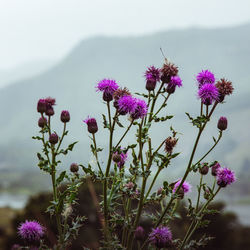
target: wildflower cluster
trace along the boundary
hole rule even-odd
[[[196,118],[186,113],[192,124],[197,130],[197,136],[182,176],[173,182],[168,182],[166,172],[169,167],[174,164],[173,160],[181,153],[175,151],[180,135],[171,125],[169,133],[165,129],[160,143],[154,140],[151,134],[151,129],[154,123],[167,123],[173,116],[169,115],[166,108],[168,100],[183,83],[179,75],[178,67],[167,60],[160,69],[152,65],[145,70],[146,93],[136,93],[137,96],[131,94],[130,90],[111,79],[104,79],[98,82],[96,86],[97,91],[102,93],[102,98],[107,108],[107,114],[102,114],[104,128],[108,131],[107,149],[98,148],[97,136],[100,131],[99,117],[89,116],[83,121],[90,136],[91,142],[91,151],[95,159],[95,166],[92,162],[87,165],[75,163],[70,164],[69,171],[57,172],[57,166],[61,163],[56,157],[61,154],[65,155],[74,148],[75,143],[70,144],[66,149],[61,149],[63,139],[68,133],[65,126],[70,120],[69,111],[63,110],[60,117],[64,127],[61,137],[52,130],[51,119],[54,114],[55,98],[39,99],[36,110],[41,114],[38,123],[41,135],[33,138],[42,142],[44,154],[38,153],[39,168],[51,175],[54,201],[48,210],[57,219],[58,239],[57,249],[66,249],[70,243],[70,239],[77,236],[77,230],[71,230],[71,225],[79,229],[84,219],[75,215],[69,220],[68,213],[76,202],[76,194],[81,184],[92,180],[102,183],[103,187],[102,199],[98,207],[98,213],[100,214],[103,236],[101,243],[102,249],[147,249],[151,247],[161,248],[188,249],[192,235],[198,227],[202,225],[204,215],[209,212],[208,206],[221,189],[233,183],[236,179],[234,172],[216,161],[210,162],[203,161],[217,145],[228,125],[227,117],[220,117],[217,124],[218,130],[218,137],[214,139],[213,145],[195,162],[194,160],[199,141],[217,106],[222,103],[226,96],[231,95],[233,91],[232,83],[223,78],[216,82],[214,74],[208,70],[202,70],[196,77],[198,87],[197,94],[200,100],[199,113]],[[176,217],[176,210],[181,200],[188,196],[191,191],[191,186],[188,180],[190,172],[200,176],[200,182],[197,188],[197,198],[194,205],[190,199],[188,213],[190,220],[190,224],[184,239],[178,239],[173,235],[169,225]],[[47,230],[38,223],[26,221],[19,228],[19,233],[28,246],[41,244],[41,240]],[[125,139],[131,131],[136,131],[133,143],[126,143]],[[155,184],[160,174],[165,177],[161,187],[156,189]],[[151,228],[150,232],[143,227],[144,217],[150,222]],[[60,191],[59,186],[65,180],[67,184],[65,191]],[[205,181],[205,176],[210,173],[213,178],[213,182]],[[79,166],[83,170],[83,174],[79,173]]]

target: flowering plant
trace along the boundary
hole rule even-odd
[[[219,191],[235,181],[235,173],[228,168],[221,166],[217,161],[209,162],[204,162],[205,158],[216,146],[222,137],[223,131],[227,129],[227,118],[221,117],[218,121],[218,138],[213,137],[214,143],[198,160],[194,161],[199,141],[217,106],[223,104],[225,97],[232,94],[233,90],[232,83],[224,78],[216,82],[214,74],[207,70],[201,71],[196,78],[198,87],[197,94],[200,101],[199,114],[195,118],[186,112],[188,118],[197,130],[197,134],[194,145],[182,176],[171,184],[167,180],[166,170],[172,162],[180,153],[175,152],[179,133],[170,125],[170,135],[164,135],[158,146],[151,136],[151,129],[155,123],[164,124],[174,116],[166,114],[167,101],[175,94],[176,89],[182,86],[182,81],[178,74],[178,67],[166,60],[161,70],[151,65],[145,72],[147,93],[136,93],[139,98],[132,95],[126,87],[121,88],[115,80],[104,79],[97,84],[97,91],[102,93],[102,97],[107,109],[107,115],[103,115],[103,126],[109,133],[108,148],[106,157],[100,154],[103,148],[99,148],[96,136],[99,130],[99,125],[94,117],[87,117],[84,121],[91,136],[91,151],[95,159],[96,164],[89,163],[88,165],[72,163],[70,167],[70,173],[66,171],[58,172],[58,165],[62,163],[56,158],[60,155],[66,155],[72,150],[76,142],[72,143],[65,149],[61,148],[63,139],[68,133],[65,126],[70,120],[70,115],[68,111],[62,111],[61,120],[64,125],[63,131],[61,136],[52,131],[51,121],[54,114],[55,98],[39,99],[36,110],[40,113],[38,124],[41,129],[40,135],[33,138],[42,142],[43,152],[37,154],[40,169],[51,175],[53,195],[53,200],[48,210],[52,216],[56,217],[58,236],[58,241],[54,249],[66,249],[77,234],[85,219],[72,212],[72,208],[77,201],[76,196],[79,186],[85,183],[100,182],[103,186],[103,192],[100,202],[95,204],[102,225],[103,239],[101,243],[101,249],[149,249],[153,248],[186,249],[195,249],[207,242],[210,238],[205,236],[198,241],[191,240],[193,233],[208,222],[202,220],[204,215],[215,212],[208,207]],[[197,199],[189,199],[188,215],[190,219],[190,225],[183,239],[177,239],[171,231],[170,222],[178,216],[176,211],[180,202],[191,190],[191,186],[187,180],[191,172],[198,175],[200,180],[197,190]],[[38,224],[28,226],[29,221],[19,227],[21,237],[36,240],[36,246],[45,247],[42,238],[47,229]],[[136,127],[135,140],[133,144],[123,142],[129,132],[133,131]],[[155,191],[155,184],[160,174],[164,173],[165,179],[160,188]],[[151,226],[151,231],[147,233],[142,224],[144,218],[149,219]],[[205,177],[210,171],[214,182],[205,181]],[[118,127],[124,130],[120,136],[117,132]],[[60,186],[63,181],[67,183],[63,190]],[[84,174],[79,174],[79,167],[83,170]],[[29,245],[35,245],[31,241],[25,242]],[[27,232],[33,229],[37,232]],[[127,126],[123,125],[126,121]]]

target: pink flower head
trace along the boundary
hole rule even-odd
[[[37,221],[30,221],[26,220],[25,222],[21,224],[18,228],[18,234],[25,240],[29,242],[39,242],[42,237],[43,237],[44,233],[44,227],[40,225]]]
[[[199,88],[204,84],[206,83],[213,84],[215,83],[215,78],[213,73],[208,70],[202,70],[196,77],[197,80],[199,84]]]
[[[170,84],[171,85],[175,86],[176,88],[176,86],[181,87],[182,85],[182,81],[180,77],[178,76],[172,76],[169,84],[168,85]]]
[[[135,119],[144,118],[147,114],[148,108],[146,103],[145,101],[140,99],[136,99],[136,107],[134,111],[130,113],[132,119],[137,120]]]
[[[183,182],[182,186],[184,193],[187,193],[191,191],[191,186],[188,182],[184,181],[184,184]],[[179,186],[181,182],[181,180],[180,180],[176,182],[173,189],[173,193],[175,193],[175,192]]]
[[[127,153],[125,154],[126,153],[122,153],[120,154],[121,158],[120,162],[117,163],[118,167],[121,168],[123,167],[128,157],[128,154]]]
[[[136,98],[131,97],[133,96],[128,95],[126,96],[122,96],[118,101],[118,109],[120,114],[124,115],[128,113],[133,113],[135,110],[137,105],[136,100]]]
[[[169,228],[167,227],[158,227],[154,229],[153,229],[149,236],[149,242],[155,246],[160,249],[160,248],[164,248],[169,247],[172,243],[172,234]]]
[[[198,93],[199,98],[201,98],[202,103],[206,105],[211,105],[213,102],[218,100],[219,94],[218,90],[215,85],[207,83],[206,83],[202,85],[199,90]]]
[[[113,100],[113,95],[114,93],[119,87],[115,80],[107,79],[103,79],[96,85],[97,91],[103,92],[103,100],[108,102],[109,101]]]
[[[149,66],[151,67],[148,67],[144,75],[147,81],[148,80],[158,82],[160,79],[160,69],[153,66]]]
[[[222,168],[222,167],[217,170],[217,177],[216,175],[217,180],[217,184],[221,187],[226,187],[226,186],[231,184],[236,181],[235,173],[231,170],[228,168]]]

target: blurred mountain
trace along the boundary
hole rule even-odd
[[[218,29],[198,29],[176,30],[137,37],[95,37],[84,40],[76,46],[66,58],[42,74],[10,85],[0,90],[0,111],[2,119],[0,121],[0,168],[33,170],[37,161],[35,153],[39,148],[39,143],[31,140],[31,136],[38,133],[37,121],[40,115],[36,112],[36,103],[39,98],[51,96],[57,99],[56,114],[52,121],[59,134],[62,129],[59,119],[61,109],[68,109],[71,114],[71,121],[69,127],[68,141],[75,140],[79,141],[76,151],[72,154],[72,158],[67,161],[64,167],[72,161],[86,162],[90,160],[88,134],[82,121],[88,114],[97,118],[101,127],[101,114],[106,112],[106,108],[102,101],[101,94],[95,92],[95,86],[98,80],[107,77],[116,79],[121,86],[126,86],[133,92],[139,92],[143,90],[145,84],[143,74],[147,66],[152,65],[160,67],[165,61],[159,49],[162,48],[167,58],[179,66],[179,73],[183,81],[183,88],[177,89],[175,94],[170,98],[167,110],[168,114],[176,114],[175,118],[169,121],[165,127],[157,126],[153,133],[154,142],[170,135],[169,126],[171,125],[181,133],[177,150],[182,152],[180,159],[175,162],[178,167],[173,166],[173,171],[180,171],[183,167],[183,160],[187,160],[189,153],[197,132],[190,124],[184,112],[188,112],[194,116],[198,114],[200,106],[197,98],[195,76],[201,69],[209,69],[214,72],[217,78],[226,77],[233,82],[235,89],[234,94],[226,99],[226,104],[220,105],[206,131],[207,135],[202,138],[199,154],[206,151],[213,142],[212,136],[217,136],[216,121],[222,115],[228,117],[229,126],[215,153],[210,156],[213,161],[216,157],[224,163],[239,171],[249,158],[250,134],[249,126],[250,118],[250,73],[249,69],[250,47],[250,24],[238,27]],[[107,132],[98,132],[97,141],[101,146],[105,145]],[[127,141],[133,142],[134,137],[130,136]],[[126,117],[122,122],[126,124]]]
[[[50,68],[54,63],[55,62],[49,61],[37,61],[33,62],[29,62],[15,67],[10,69],[0,69],[0,88],[6,86],[11,83],[18,81],[20,81],[20,79],[25,79],[33,77],[38,75],[39,74],[44,72]]]

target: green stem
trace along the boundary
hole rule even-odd
[[[204,215],[202,215],[203,211],[206,209],[209,204],[214,198],[218,193],[220,191],[221,187],[219,187],[215,193],[215,194],[211,196],[211,197],[203,206],[197,214],[196,217],[200,217],[196,222],[194,219],[190,226],[183,240],[181,245],[180,250],[184,248],[185,245],[189,240],[197,228]],[[193,226],[194,224],[194,228]]]
[[[56,149],[55,153],[58,154],[58,149],[59,151],[62,142],[65,135],[66,127],[66,123],[64,123],[64,126],[62,135],[59,141],[59,143]]]
[[[210,112],[207,118],[209,118],[208,119],[199,130],[191,155],[189,161],[184,175],[180,184],[177,188],[176,192],[174,193],[178,193],[179,190],[182,186],[188,175],[190,171],[190,167],[191,167],[194,156],[197,148],[200,137],[203,131],[204,130],[207,123],[215,109],[218,103],[219,102],[216,102]],[[162,221],[165,215],[171,206],[173,201],[175,198],[175,196],[172,196],[169,202],[161,216],[157,222],[155,226],[155,227],[159,226],[159,225]]]
[[[156,101],[160,93],[160,92],[164,85],[164,83],[162,83],[157,93],[154,97],[153,99],[151,108],[149,118],[149,122],[151,122],[152,121],[153,113]]]
[[[115,147],[116,150],[117,148],[120,144],[121,142],[124,138],[133,124],[133,119],[130,124],[123,135],[118,142]]]
[[[222,137],[222,131],[219,132],[219,137],[218,138],[215,142],[213,146],[209,149],[207,153],[198,160],[193,166],[195,166],[199,164],[209,153],[213,150],[218,143]]]
[[[109,156],[107,164],[105,173],[105,177],[103,187],[104,205],[104,211],[105,227],[104,232],[105,230],[105,239],[107,242],[109,231],[108,226],[109,228],[108,221],[108,215],[107,196],[107,192],[108,186],[107,179],[109,174],[112,158],[112,150],[113,134],[113,130],[114,132],[116,114],[113,120],[113,124],[111,126],[111,119],[110,104],[108,101],[107,104],[109,121],[110,136],[109,139]]]
[[[102,176],[104,175],[99,162],[97,150],[97,146],[96,142],[95,135],[96,134],[92,133],[94,146],[95,152],[94,154],[96,159],[99,170]]]
[[[196,207],[195,211],[198,212],[199,205],[200,199],[201,188],[203,179],[203,175],[201,173],[200,176],[201,174],[200,179],[200,183],[198,191],[198,195]]]
[[[56,175],[56,168],[55,170],[56,162],[56,156],[55,152],[54,147],[52,144],[51,146],[52,161],[51,168],[51,176],[52,180],[53,192],[54,202],[57,204],[58,200],[57,192]],[[55,212],[57,227],[59,235],[59,244],[63,244],[62,226],[61,223],[60,214],[58,214],[57,207],[57,205],[56,204],[55,207]]]
[[[170,95],[169,93],[166,98],[164,95],[165,99],[163,103],[156,113],[153,115],[155,116],[160,112],[163,107],[165,107],[166,104]]]
[[[145,202],[151,191],[157,178],[159,174],[163,168],[159,167],[156,174],[155,175],[151,184],[145,196],[144,201]]]

